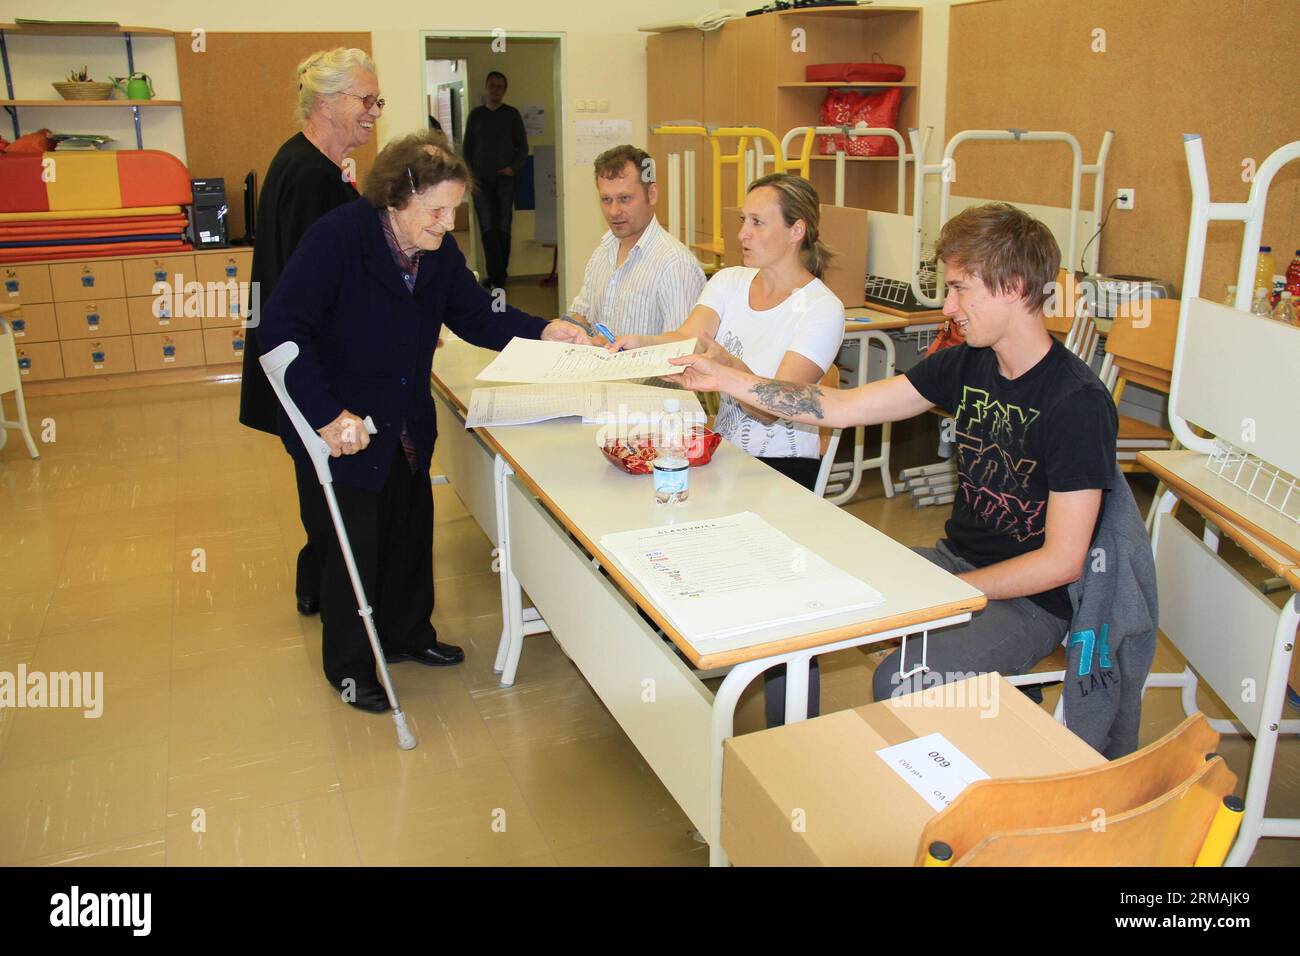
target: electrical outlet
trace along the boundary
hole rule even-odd
[[[1117,209],[1124,210],[1132,210],[1134,207],[1134,201],[1135,189],[1131,188],[1119,188],[1117,194]]]

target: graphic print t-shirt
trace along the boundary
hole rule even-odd
[[[979,568],[1036,550],[1044,544],[1048,493],[1109,488],[1115,468],[1117,415],[1114,403],[1093,371],[1055,339],[1049,351],[1033,368],[1012,381],[1000,375],[994,350],[961,345],[937,352],[906,372],[908,379],[924,398],[954,415],[959,487],[945,532],[953,550]],[[1035,603],[1066,620],[1072,611],[1065,586],[1030,596]]]

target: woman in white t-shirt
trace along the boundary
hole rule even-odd
[[[621,336],[609,347],[614,350],[695,338],[711,358],[763,377],[804,384],[819,382],[841,347],[845,318],[843,304],[820,279],[832,255],[819,239],[819,197],[809,182],[797,176],[774,174],[755,181],[747,191],[739,235],[744,265],[721,270],[709,280],[695,308],[677,330],[656,336]],[[714,428],[729,441],[811,490],[819,469],[819,435],[814,426],[793,423],[724,395]]]
[[[819,239],[819,197],[809,182],[796,176],[777,174],[758,179],[748,188],[739,235],[745,265],[718,271],[707,284],[696,306],[678,330],[656,336],[622,336],[609,346],[613,350],[697,338],[709,358],[766,377],[803,384],[817,383],[832,363],[842,343],[845,319],[843,303],[820,281],[832,255]],[[784,420],[725,395],[714,427],[730,441],[810,490],[815,484],[820,462],[817,428]],[[784,724],[785,666],[765,670],[765,711],[768,727]],[[819,714],[819,672],[816,656],[810,662],[807,700],[809,717]]]

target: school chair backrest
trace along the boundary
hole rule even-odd
[[[967,787],[950,806],[929,822],[920,840],[916,864],[936,866],[935,859],[946,858],[951,865],[1008,866],[1134,866],[1220,865],[1240,819],[1239,802],[1231,795],[1237,780],[1221,757],[1213,753],[1219,737],[1199,712],[1160,740],[1124,758],[1086,770],[1034,778],[980,781]]]

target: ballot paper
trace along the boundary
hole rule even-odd
[[[521,385],[473,389],[465,422],[468,428],[520,425],[576,416],[586,423],[616,424],[627,435],[652,430],[666,399],[677,398],[687,423],[704,422],[706,415],[696,396],[691,392],[619,382],[615,383],[598,382],[560,385]]]
[[[601,546],[695,647],[752,632],[763,631],[781,625],[808,622],[812,631],[818,619],[871,607],[885,601],[878,591],[801,546],[750,511],[729,516],[604,535],[600,540]]]
[[[519,338],[515,337],[478,376],[477,380],[545,384],[578,383],[624,380],[679,374],[682,368],[669,364],[669,358],[692,354],[696,344],[695,339],[611,353],[604,347]]]
[[[989,778],[988,774],[954,746],[942,733],[937,732],[900,744],[877,750],[876,754],[935,810],[943,810],[971,783]]]

